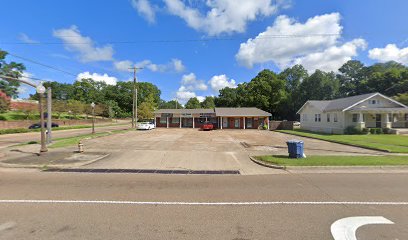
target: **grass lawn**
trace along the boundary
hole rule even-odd
[[[53,144],[48,147],[50,148],[59,148],[72,146],[77,145],[80,140],[85,139],[90,139],[100,137],[108,136],[113,134],[122,133],[129,131],[130,130],[112,130],[114,131],[106,132],[91,134],[87,134],[79,136],[74,137],[60,138],[54,139],[54,143]]]
[[[273,156],[260,156],[255,158],[268,163],[271,163],[283,166],[389,166],[408,165],[408,156],[310,156],[306,158],[296,159],[292,159],[287,156],[277,155]]]
[[[383,134],[377,135],[334,135],[319,133],[311,132],[299,130],[277,130],[278,132],[282,132],[291,134],[301,136],[309,137],[333,142],[340,143],[348,144],[361,147],[366,147],[374,149],[386,151],[396,153],[408,153],[408,136]]]
[[[6,121],[25,120],[37,120],[41,117],[40,116],[38,112],[31,113],[28,115],[21,111],[9,111],[4,113],[0,113],[0,120]],[[78,115],[75,117],[66,113],[64,113],[59,116],[57,114],[53,114],[52,117],[54,119],[58,119],[58,116],[60,120],[74,119],[78,120],[83,119],[85,119],[85,116]]]

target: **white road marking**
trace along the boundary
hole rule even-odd
[[[351,217],[345,218],[338,220],[331,225],[331,233],[335,240],[357,240],[356,235],[355,235],[358,228],[365,225],[374,224],[394,224],[393,222],[381,216],[360,216],[356,217]]]
[[[398,206],[408,206],[408,202],[356,202],[326,201],[328,202],[320,201],[315,202],[309,201],[284,201],[250,202],[176,202],[156,201],[127,201],[105,200],[13,200],[0,200],[0,204],[44,204],[48,203],[53,204],[113,204],[136,205],[197,205],[206,206],[229,205],[375,205]]]

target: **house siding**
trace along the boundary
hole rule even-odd
[[[331,112],[324,113],[324,112],[308,104],[300,111],[300,117],[301,129],[303,130],[320,132],[340,134],[344,132],[343,123],[343,112],[339,111]],[[315,114],[321,114],[321,122],[315,122]],[[330,114],[330,122],[327,121],[327,114]],[[337,114],[337,122],[334,122],[334,115]],[[307,115],[307,119],[303,118],[305,113]]]

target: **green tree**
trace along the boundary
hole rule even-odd
[[[179,102],[175,100],[167,101],[167,102],[164,100],[160,100],[158,107],[160,109],[173,109],[177,108],[178,109],[182,109],[183,107]]]
[[[408,91],[407,93],[399,94],[398,95],[394,97],[394,99],[403,104],[408,106]]]
[[[6,62],[6,60],[5,59],[8,53],[7,52],[0,49],[0,75],[3,75],[15,78],[21,78],[24,70],[25,70],[25,66],[21,63],[11,62]],[[21,84],[17,81],[7,81],[0,78],[0,90],[1,90],[7,95],[13,98],[17,98],[18,96],[18,88]]]
[[[339,84],[338,80],[333,72],[326,73],[320,70],[316,70],[312,75],[304,80],[301,85],[302,92],[301,92],[303,103],[309,100],[330,100],[339,97]]]
[[[153,119],[154,117],[154,106],[152,102],[144,102],[142,103],[141,103],[138,109],[138,118],[141,120],[145,119],[146,120]]]
[[[234,88],[227,87],[220,90],[219,91],[219,96],[215,98],[215,105],[218,107],[238,107],[238,97],[237,90],[238,89]]]
[[[350,60],[344,64],[339,70],[340,73],[337,76],[339,83],[339,95],[343,97],[352,96],[367,93],[368,89],[367,88],[367,69],[364,64],[357,60]]]
[[[203,102],[201,103],[201,107],[204,108],[215,108],[215,102],[214,97],[210,96],[207,96]]]
[[[81,102],[77,100],[76,100],[71,99],[67,101],[67,108],[68,112],[72,113],[76,119],[78,114],[83,114],[85,111],[86,105]]]
[[[303,81],[309,77],[307,70],[301,65],[295,65],[294,67],[288,68],[281,72],[278,76],[281,79],[285,81],[286,90],[287,94],[287,98],[281,102],[279,115],[283,118],[290,120],[296,120],[297,118],[296,113],[299,108],[303,105],[303,101],[301,97],[301,90],[300,86]]]
[[[194,98],[190,98],[187,102],[185,106],[186,109],[196,109],[201,108],[201,105],[199,101],[196,97],[192,97]]]

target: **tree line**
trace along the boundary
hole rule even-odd
[[[185,108],[244,107],[256,107],[272,113],[274,119],[297,120],[296,111],[308,100],[328,100],[374,92],[379,92],[408,105],[408,67],[396,62],[377,63],[370,66],[366,66],[358,60],[350,60],[340,67],[337,73],[317,70],[311,74],[301,65],[296,65],[277,73],[267,69],[260,71],[251,81],[241,83],[235,88],[226,87],[220,90],[218,96],[207,96],[201,103],[196,97],[189,99],[183,107],[177,100],[166,101],[160,98],[161,92],[157,86],[151,83],[143,82],[137,83],[138,95],[138,114],[141,119],[152,119],[154,109]],[[55,111],[69,111],[75,114],[88,114],[90,110],[90,103],[94,102],[98,105],[97,111],[98,115],[106,116],[127,117],[131,116],[132,110],[132,102],[133,82],[118,82],[115,86],[91,79],[82,79],[73,83],[46,82],[43,86],[52,88],[52,95]],[[0,50],[0,74],[21,78],[25,68],[24,64],[13,62],[5,62],[6,52]],[[0,90],[10,97],[14,98],[18,96],[19,83],[15,81],[8,82],[0,79]],[[30,99],[38,99],[37,95],[30,95]],[[0,105],[5,107],[7,103],[5,99]],[[6,97],[2,95],[2,100]]]

